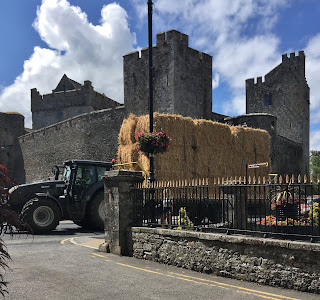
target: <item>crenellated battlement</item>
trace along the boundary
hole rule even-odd
[[[256,78],[245,79],[247,80],[245,82],[246,84],[247,89],[248,87],[252,87],[256,86],[263,87],[265,83],[265,80],[260,76]]]
[[[291,52],[289,58],[287,53],[286,53],[282,55],[282,62],[294,59],[298,59],[300,58],[305,59],[305,55],[303,50],[299,51],[297,57],[295,52]]]
[[[175,43],[186,46],[187,48],[188,44],[188,35],[187,35],[176,30],[171,29],[166,32],[162,32],[157,34],[156,37],[156,45],[159,46],[160,46],[166,43],[170,44],[171,43]]]
[[[159,33],[156,36],[156,44],[152,47],[157,51],[162,51],[161,48],[170,48],[170,46],[174,48],[181,47],[185,48],[189,53],[190,55],[194,55],[198,57],[201,62],[207,63],[212,61],[212,56],[203,52],[194,49],[189,47],[188,39],[189,41],[189,36],[174,29]],[[130,60],[132,61],[139,60],[143,61],[148,59],[149,56],[148,47],[142,49],[139,51],[134,51],[127,54],[123,56],[126,61]]]

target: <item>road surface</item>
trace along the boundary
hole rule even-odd
[[[103,243],[103,232],[86,232],[71,222],[64,220],[52,234],[35,236],[23,234],[15,234],[12,238],[7,235],[3,236],[13,261],[9,263],[11,269],[4,274],[5,280],[9,281],[8,286],[9,294],[4,299],[11,300],[71,300],[120,299],[127,300],[178,299],[189,300],[205,299],[248,300],[252,299],[313,300],[320,299],[319,295],[263,286],[191,271],[183,269],[128,257],[120,257],[112,254],[102,253],[97,250],[99,244]]]

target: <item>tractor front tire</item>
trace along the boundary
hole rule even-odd
[[[89,205],[89,221],[91,225],[95,228],[99,230],[104,230],[105,209],[104,190],[100,190],[94,197]]]
[[[56,228],[59,223],[61,216],[60,210],[57,204],[51,200],[46,198],[35,198],[28,201],[23,207],[21,211],[20,217],[22,221],[26,223],[28,231],[33,234],[42,234],[50,232]]]

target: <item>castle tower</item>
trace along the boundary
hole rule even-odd
[[[291,163],[291,170],[295,173],[304,173],[308,174],[309,168],[309,149],[310,103],[309,88],[305,76],[305,56],[303,51],[299,51],[298,57],[292,52],[288,58],[286,53],[282,57],[282,62],[265,76],[264,83],[262,77],[258,77],[256,84],[253,79],[246,79],[246,113],[266,113],[277,117],[277,143],[273,147],[278,161],[274,163],[277,164],[277,173],[281,173],[284,170],[290,170]],[[299,161],[292,161],[292,157],[300,157]],[[289,154],[287,150],[295,152]]]
[[[114,108],[121,105],[119,103],[95,91],[90,80],[84,81],[83,85],[69,78],[64,74],[56,88],[52,92],[51,94],[41,95],[35,88],[31,90],[31,105],[33,129],[39,129],[57,123],[66,119],[74,117],[81,114],[108,108]]]
[[[175,30],[170,30],[165,33],[157,33],[156,44],[153,48],[153,75],[154,97],[154,111],[172,114],[179,114],[194,118],[201,118],[210,119],[212,112],[212,58],[210,55],[200,52],[188,47],[188,36]],[[141,58],[138,51],[124,55],[124,102],[127,111],[139,115],[148,114],[149,110],[148,61],[148,48],[141,49]]]

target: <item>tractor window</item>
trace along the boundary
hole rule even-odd
[[[69,183],[70,180],[71,170],[70,166],[66,165],[68,166],[65,166],[63,177],[63,180],[67,183]]]
[[[102,177],[104,176],[105,172],[106,171],[107,171],[111,168],[109,167],[97,167],[98,181],[102,181]]]
[[[78,166],[78,168],[76,176],[76,183],[80,183],[82,184],[89,185],[95,182],[95,168],[92,166]]]

